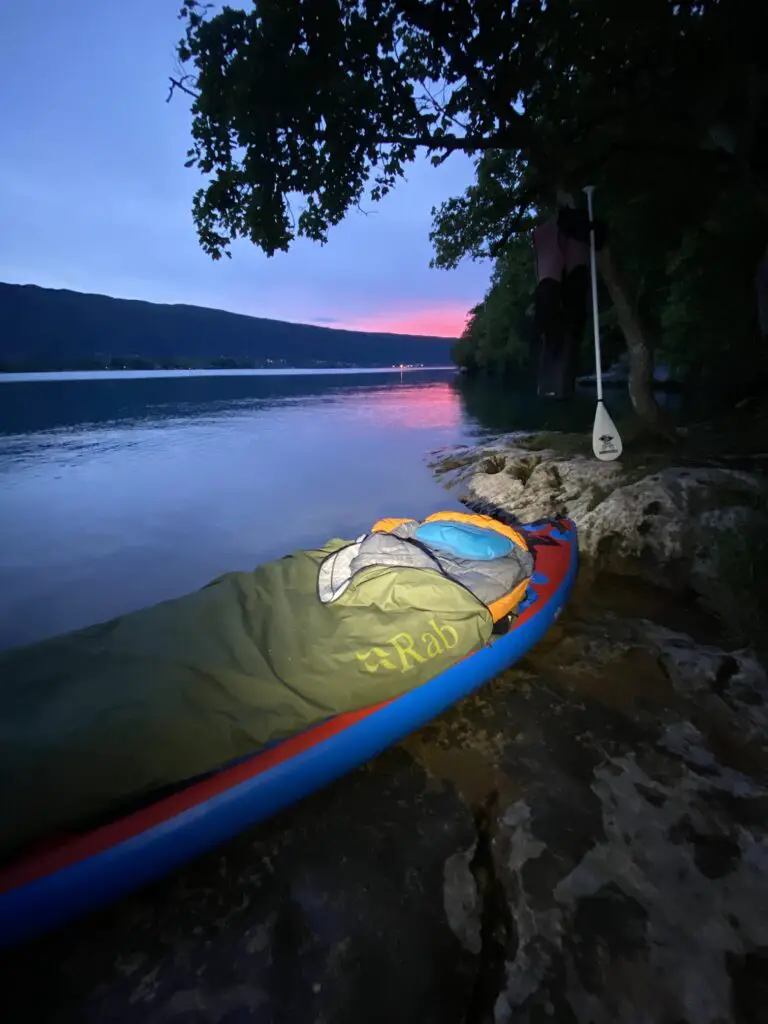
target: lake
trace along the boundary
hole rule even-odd
[[[588,395],[571,410],[534,399],[530,388],[465,381],[451,370],[383,371],[202,371],[74,373],[7,376],[0,381],[0,649],[96,622],[195,589],[225,571],[249,568],[299,547],[317,546],[332,536],[355,537],[381,516],[423,516],[439,508],[460,508],[431,476],[424,456],[436,448],[514,429],[572,426],[590,430],[595,400]]]

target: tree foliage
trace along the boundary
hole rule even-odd
[[[532,334],[532,292],[535,282],[533,252],[529,238],[521,235],[516,237],[494,266],[489,289],[483,301],[471,310],[462,336],[455,345],[452,353],[455,363],[471,372],[483,372],[502,375],[528,368]]]
[[[522,211],[564,175],[606,170],[616,152],[658,153],[660,149],[691,155],[692,140],[744,64],[744,46],[759,47],[756,17],[750,0],[703,0],[699,3],[648,0],[628,6],[609,0],[300,0],[256,0],[245,10],[227,7],[216,13],[198,0],[186,0],[180,11],[186,27],[178,52],[185,74],[180,84],[194,95],[190,163],[211,179],[195,196],[194,214],[203,248],[217,258],[237,236],[247,238],[268,253],[287,248],[297,233],[320,241],[366,193],[375,201],[390,189],[420,146],[442,159],[456,149],[472,152],[501,150],[514,155],[508,193]],[[290,205],[299,197],[305,204],[295,220]]]
[[[666,285],[657,292],[660,349],[670,363],[709,389],[736,395],[753,387],[766,354],[758,331],[754,281],[756,263],[766,244],[765,231],[750,195],[742,190],[731,188],[715,194],[700,216],[685,225],[676,244],[667,251]]]
[[[754,277],[756,263],[765,247],[766,233],[756,194],[722,173],[675,177],[671,171],[655,180],[651,175],[642,190],[622,176],[596,193],[597,210],[609,223],[611,244],[621,253],[623,267],[633,286],[632,298],[658,356],[679,374],[692,381],[731,388],[737,377],[744,378],[744,366],[761,359],[757,335]],[[522,357],[514,327],[519,311],[533,300],[532,255],[527,262],[509,258],[509,254],[530,251],[529,235],[514,235],[496,262],[490,288],[455,352],[456,361],[470,371],[499,372],[521,363],[488,358],[485,354],[506,344]],[[466,205],[460,218],[461,232],[453,231],[453,203],[447,204],[435,219],[436,264],[451,265],[466,234],[485,218],[490,204],[481,185],[482,173],[465,195]],[[620,334],[614,310],[601,291],[601,330],[607,359],[620,354]],[[584,345],[584,357],[588,362],[592,346]],[[508,312],[494,317],[489,312],[503,309]],[[478,245],[487,243],[478,232]],[[504,343],[499,337],[509,327]]]
[[[193,93],[193,145],[187,161],[212,179],[194,198],[194,214],[202,247],[217,259],[235,238],[245,237],[269,254],[287,247],[298,234],[324,242],[328,232],[366,193],[375,201],[387,193],[421,145],[441,157],[458,149],[469,151],[522,144],[526,119],[514,109],[516,82],[531,54],[517,48],[516,39],[531,33],[527,6],[491,0],[481,3],[437,3],[420,0],[257,0],[248,11],[228,7],[213,15],[198,0],[186,0],[180,11],[187,27],[177,54],[186,73],[179,85]],[[304,207],[294,220],[290,202],[301,196]]]
[[[188,161],[208,179],[193,199],[193,214],[202,248],[216,260],[242,237],[271,255],[302,235],[322,243],[350,209],[366,200],[377,201],[393,187],[421,147],[438,163],[458,150],[476,155],[476,181],[462,194],[434,211],[434,266],[452,268],[463,258],[498,258],[492,289],[473,313],[455,352],[466,365],[495,369],[524,360],[524,313],[531,296],[530,262],[523,258],[527,230],[554,205],[556,188],[577,192],[586,181],[597,185],[600,210],[632,287],[632,298],[654,341],[689,366],[701,361],[702,347],[723,348],[723,329],[745,320],[735,312],[748,287],[746,269],[768,208],[768,56],[764,43],[761,5],[753,0],[648,0],[628,5],[609,0],[255,0],[243,9],[214,10],[196,0],[186,0],[180,11],[185,30],[178,52],[184,74],[172,84],[192,93],[192,144]],[[729,295],[715,310],[717,293]]]
[[[640,103],[627,103],[626,117],[596,121],[591,82],[598,76],[579,72],[569,84],[575,85],[565,103],[552,94],[542,109],[541,123],[582,126],[578,152],[561,155],[559,185],[577,194],[587,175],[597,186],[598,213],[609,223],[610,240],[632,285],[632,300],[650,345],[688,379],[731,386],[740,374],[743,385],[745,363],[756,369],[765,352],[756,347],[754,273],[757,257],[765,247],[765,213],[768,190],[768,65],[754,44],[756,5],[733,3],[734,24],[723,36],[723,5],[691,5],[692,20],[678,46],[669,34],[666,46],[653,48],[659,59],[656,78]],[[527,229],[531,221],[520,217],[519,196],[531,196],[536,218],[551,213],[555,193],[538,156],[521,161],[519,154],[496,152],[479,157],[475,182],[462,194],[433,211],[434,265],[451,269],[464,257],[475,259],[504,254],[515,231]],[[507,293],[531,294],[525,274],[504,282]],[[610,349],[618,331],[615,313],[610,309],[602,318]],[[459,353],[468,369],[476,366],[468,341]],[[639,56],[633,58],[640,82],[644,64]],[[490,306],[497,283],[484,301]]]

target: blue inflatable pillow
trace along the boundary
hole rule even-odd
[[[431,521],[421,525],[414,531],[414,538],[438,552],[443,552],[452,556],[472,560],[494,560],[509,554],[515,546],[514,541],[494,530],[477,526],[473,524],[447,521]]]

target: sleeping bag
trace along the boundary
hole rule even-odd
[[[512,613],[524,595],[534,564],[523,535],[487,517],[448,512],[423,520],[382,520],[356,541],[332,540],[320,549],[301,550],[247,572],[229,572],[194,593],[58,637],[0,653],[0,855],[9,855],[60,830],[77,828],[126,800],[189,780],[330,717],[385,701],[421,684],[487,643],[497,621]]]

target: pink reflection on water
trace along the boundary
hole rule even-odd
[[[373,391],[365,397],[370,413],[379,425],[390,425],[413,429],[447,429],[459,427],[462,421],[462,410],[460,398],[447,381],[428,385],[410,385]]]

